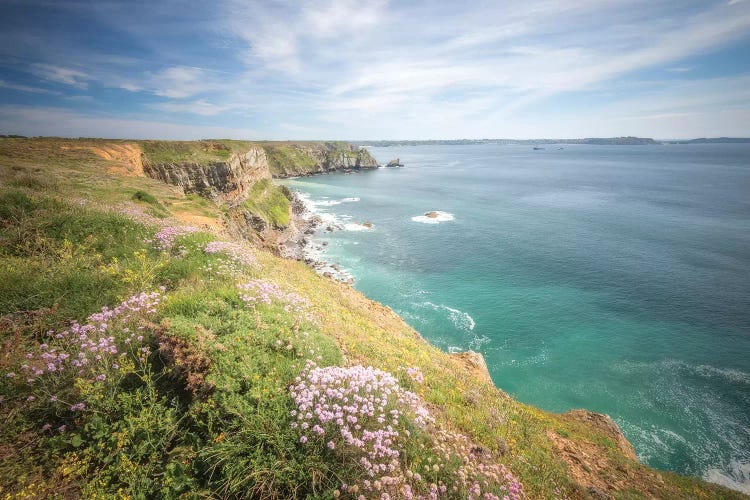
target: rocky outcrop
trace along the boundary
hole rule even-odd
[[[356,171],[364,169],[374,169],[380,166],[368,150],[348,143],[333,142],[315,143],[268,143],[263,145],[268,155],[271,171],[274,177],[281,178],[310,175],[340,171]]]
[[[232,154],[226,161],[215,161],[204,163],[187,162],[165,163],[153,163],[146,158],[143,163],[143,170],[146,175],[170,184],[182,187],[185,193],[195,193],[205,197],[227,202],[235,202],[241,200],[253,184],[259,180],[271,177],[267,156],[264,149],[260,147],[254,147],[245,152]]]
[[[490,384],[493,384],[486,362],[481,353],[469,350],[464,352],[450,354],[451,358],[457,361],[469,372],[479,379]]]
[[[563,415],[575,420],[584,423],[602,433],[612,440],[623,455],[634,460],[638,460],[635,451],[632,445],[625,437],[622,433],[619,427],[609,415],[593,412],[583,409],[575,409],[567,412]]]

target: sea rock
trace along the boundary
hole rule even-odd
[[[431,212],[427,212],[424,214],[426,217],[433,218],[438,218],[440,214],[436,211],[429,211]]]
[[[367,221],[363,223],[362,226],[369,229],[373,227],[373,223],[369,221]]]
[[[397,167],[402,167],[405,165],[399,161],[401,160],[397,158],[397,159],[389,161],[386,165],[386,167],[392,168]]]

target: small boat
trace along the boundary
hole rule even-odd
[[[533,147],[533,150],[543,150],[546,148],[540,147],[535,147],[537,146]]]

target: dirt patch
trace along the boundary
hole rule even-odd
[[[226,230],[222,223],[221,219],[214,217],[199,215],[186,211],[178,211],[172,210],[175,217],[189,225],[201,228],[206,227],[222,235],[226,233]]]
[[[143,176],[142,151],[136,144],[116,144],[112,143],[99,146],[62,146],[62,149],[79,149],[88,150],[111,163],[108,167],[108,171],[113,174],[129,177]]]

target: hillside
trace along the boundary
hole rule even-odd
[[[170,142],[0,138],[0,363],[0,494],[9,498],[434,498],[743,498],[741,494],[697,479],[655,470],[638,463],[630,445],[608,417],[578,409],[559,416],[518,402],[491,383],[480,355],[448,355],[431,346],[390,309],[368,299],[349,286],[318,275],[301,262],[277,257],[278,248],[295,238],[294,195],[273,184],[272,177],[376,166],[371,157],[343,143],[257,143],[233,141]]]

